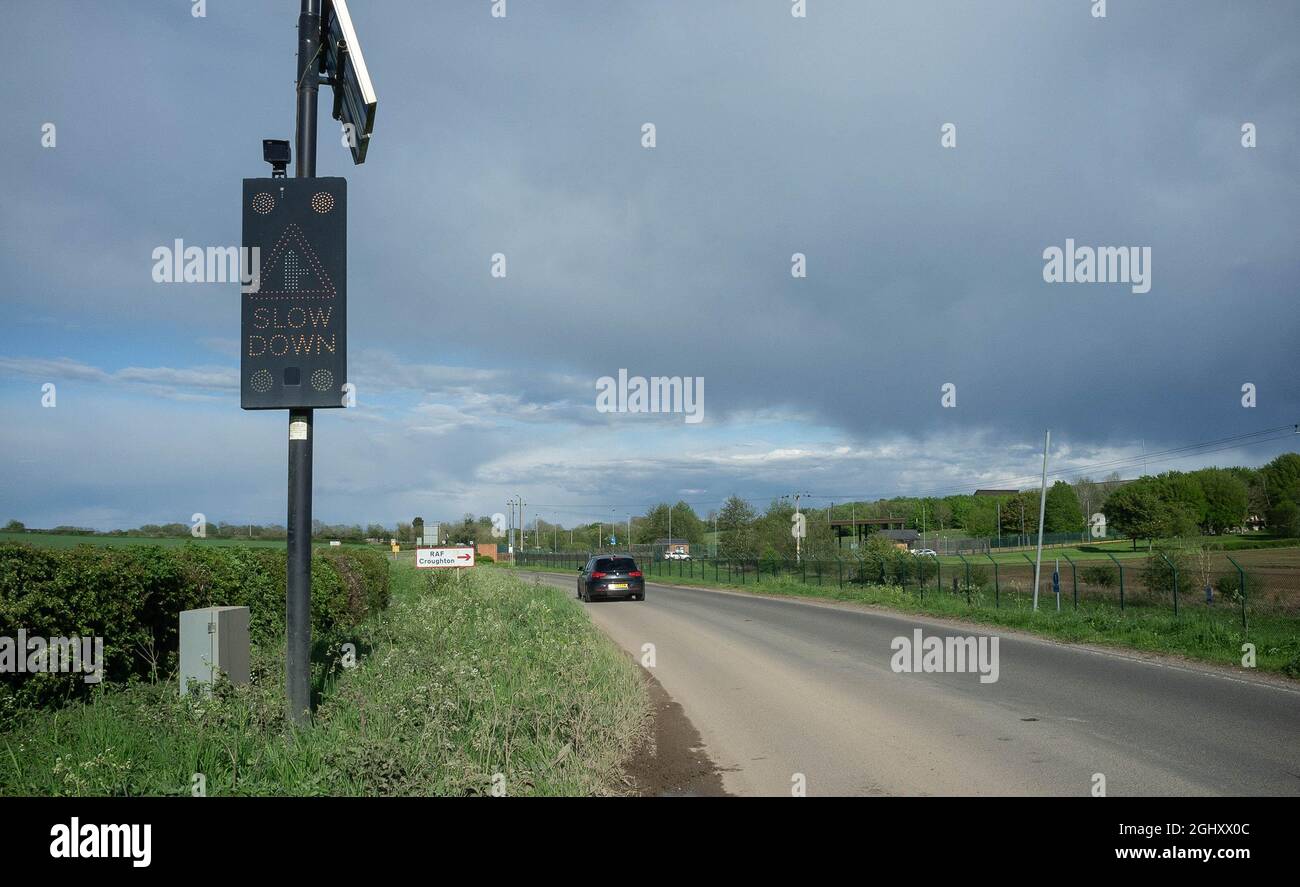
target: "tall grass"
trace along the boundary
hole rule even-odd
[[[393,604],[356,630],[357,666],[344,668],[336,644],[313,667],[320,698],[313,727],[299,731],[286,723],[281,646],[255,647],[252,684],[243,688],[221,687],[210,699],[178,697],[175,682],[105,687],[88,702],[60,710],[21,713],[0,731],[0,795],[180,795],[193,793],[197,774],[203,774],[207,795],[487,795],[496,790],[509,795],[611,794],[623,791],[621,760],[642,734],[648,713],[647,695],[635,666],[592,626],[582,609],[563,592],[495,571],[472,571],[458,582],[444,573],[431,576],[400,563],[393,565]]]

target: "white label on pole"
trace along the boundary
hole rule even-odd
[[[308,422],[301,420],[295,420],[290,423],[289,430],[289,440],[308,440]]]
[[[417,548],[416,555],[416,567],[423,568],[470,567],[474,566],[474,549],[467,547],[453,547],[451,548]]]

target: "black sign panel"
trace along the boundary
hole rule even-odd
[[[318,178],[260,178],[243,180],[243,240],[246,284],[242,285],[241,360],[241,404],[244,409],[333,408],[345,406],[346,358],[346,180],[338,177]]]

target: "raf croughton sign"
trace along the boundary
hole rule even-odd
[[[318,178],[260,178],[243,180],[243,245],[249,255],[256,249],[258,278],[241,293],[241,404],[244,409],[328,408],[343,407],[346,372],[346,179],[335,177]]]
[[[474,565],[474,549],[469,547],[451,547],[449,548],[417,548],[416,555],[416,566],[420,568],[469,567]]]

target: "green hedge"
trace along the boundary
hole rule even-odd
[[[84,545],[66,549],[38,548],[16,543],[0,544],[0,636],[15,638],[20,628],[30,637],[104,637],[104,680],[119,681],[174,673],[177,661],[178,613],[183,610],[220,605],[249,606],[253,642],[275,641],[283,635],[285,618],[286,554],[282,549],[190,544],[180,547],[139,546],[107,547]],[[388,562],[381,553],[364,549],[341,548],[314,551],[312,563],[312,620],[315,639],[351,627],[389,604]],[[86,692],[90,686],[78,675],[4,673],[0,675],[0,715],[5,707],[58,703]]]

